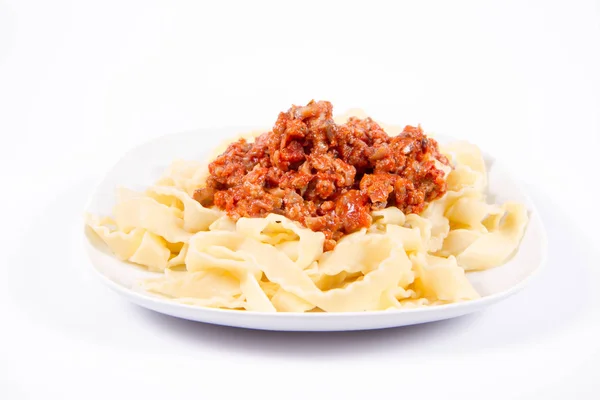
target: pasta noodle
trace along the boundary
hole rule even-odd
[[[455,142],[439,147],[453,165],[446,172],[448,191],[440,198],[431,202],[421,214],[405,214],[397,208],[390,207],[372,212],[373,225],[343,237],[332,251],[323,251],[325,236],[281,215],[270,214],[263,218],[241,218],[235,222],[219,209],[204,207],[192,198],[195,189],[205,184],[208,162],[175,160],[155,184],[142,193],[122,188],[117,190],[117,201],[111,218],[88,215],[86,222],[118,259],[134,263],[159,273],[157,277],[138,282],[141,290],[185,304],[207,307],[265,312],[340,312],[385,310],[432,306],[476,299],[479,295],[467,279],[466,271],[489,269],[505,263],[518,248],[529,218],[523,205],[511,202],[500,205],[486,204],[484,192],[487,181],[485,162],[478,148],[467,142]],[[231,140],[216,148],[211,157],[220,154]],[[244,136],[250,141],[261,132],[253,132]]]

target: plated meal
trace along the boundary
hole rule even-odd
[[[435,306],[473,300],[481,297],[467,278],[468,273],[500,267],[516,254],[529,220],[525,205],[513,201],[495,204],[486,200],[487,168],[478,146],[462,141],[440,144],[418,126],[394,127],[381,124],[357,111],[334,117],[332,104],[326,101],[312,101],[304,106],[293,106],[280,114],[271,130],[246,133],[222,143],[204,160],[175,160],[154,184],[140,191],[119,187],[111,217],[88,213],[86,223],[100,237],[116,258],[157,273],[158,276],[137,281],[138,290],[182,304],[213,308],[267,312],[360,312]]]

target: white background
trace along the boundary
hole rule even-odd
[[[600,399],[600,319],[598,229],[598,165],[600,138],[600,4],[588,1],[536,2],[361,2],[341,4],[319,2],[115,1],[14,1],[0,1],[0,150],[2,201],[0,289],[0,399],[106,399],[245,398],[254,393],[264,398],[335,398]],[[422,124],[426,130],[469,139],[508,163],[524,182],[547,225],[551,253],[545,270],[521,293],[481,313],[445,322],[382,331],[326,334],[272,333],[210,326],[159,315],[129,304],[101,284],[89,270],[80,242],[79,215],[93,184],[123,153],[138,143],[168,133],[203,127],[272,124],[279,111],[313,98],[331,100],[337,110],[360,106],[379,119],[400,124]]]

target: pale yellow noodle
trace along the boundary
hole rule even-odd
[[[453,162],[453,170],[447,169],[448,192],[441,198],[430,203],[423,213],[406,215],[394,207],[372,212],[373,226],[343,237],[332,251],[323,253],[324,234],[310,230],[280,215],[269,215],[265,218],[241,218],[235,223],[221,211],[204,207],[192,199],[193,191],[205,184],[208,161],[222,152],[232,140],[224,141],[204,162],[176,160],[144,194],[120,188],[112,219],[88,215],[87,222],[118,258],[161,273],[158,277],[138,283],[141,289],[179,302],[198,306],[270,312],[337,312],[382,310],[424,307],[479,298],[467,278],[465,271],[491,268],[505,263],[518,247],[528,221],[527,211],[523,205],[510,202],[502,205],[486,204],[484,192],[487,180],[485,163],[479,149],[470,143],[459,142],[442,145],[441,149]],[[336,117],[337,123],[346,121],[350,115],[367,116],[357,109]],[[402,129],[383,125],[388,133],[398,134]],[[251,140],[263,131],[256,131],[241,136]]]

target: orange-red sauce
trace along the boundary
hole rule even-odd
[[[426,137],[420,127],[406,126],[401,134],[390,137],[374,120],[352,118],[340,125],[333,123],[331,103],[326,101],[312,101],[305,106],[293,106],[286,112],[281,112],[272,130],[261,135],[252,144],[243,139],[232,144],[210,164],[207,186],[196,191],[193,197],[205,206],[215,205],[235,220],[241,217],[263,217],[270,213],[278,213],[298,222],[314,231],[322,231],[326,237],[324,248],[330,251],[341,237],[371,224],[370,211],[394,205],[406,213],[420,213],[428,203],[443,195],[447,189],[443,171],[436,166],[436,160],[445,165],[449,164],[445,156],[440,153],[436,140]]]

